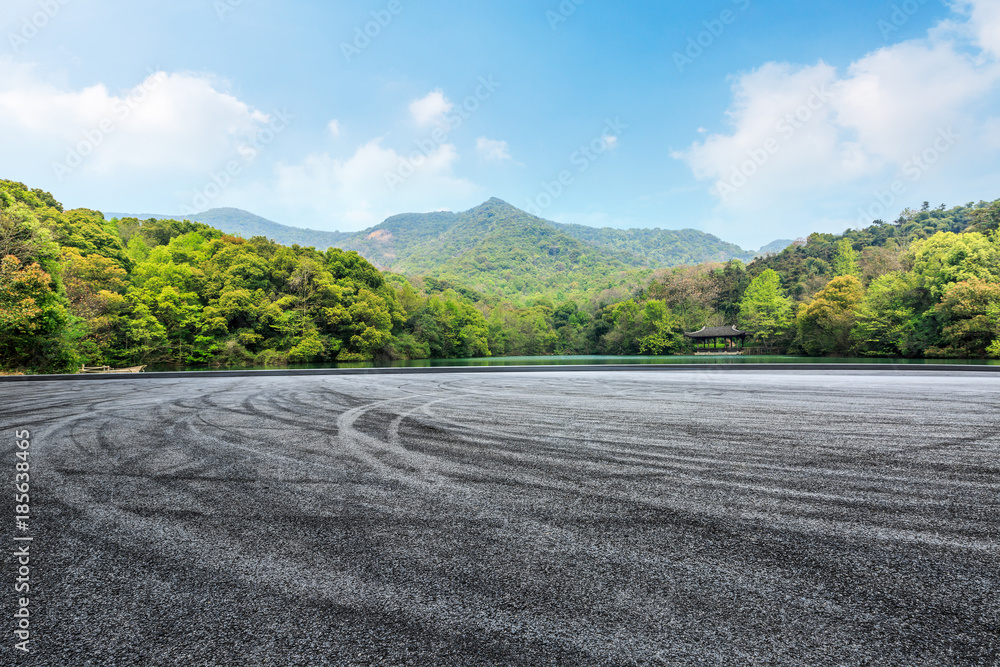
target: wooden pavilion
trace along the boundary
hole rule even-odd
[[[696,354],[722,354],[737,355],[742,354],[746,337],[750,334],[739,330],[734,326],[724,326],[722,327],[704,327],[697,332],[685,333],[686,337],[690,338],[701,344],[701,348],[696,350]],[[717,343],[720,339],[724,341],[724,350],[718,350]]]

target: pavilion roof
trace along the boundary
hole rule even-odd
[[[743,331],[738,330],[735,326],[725,326],[721,327],[704,327],[700,330],[695,332],[685,333],[684,335],[691,338],[721,338],[736,337],[748,335],[748,333]]]

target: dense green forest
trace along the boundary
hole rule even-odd
[[[746,265],[736,260],[654,270],[629,265],[629,247],[594,260],[589,246],[568,235],[555,236],[528,216],[512,216],[503,203],[493,199],[462,224],[471,226],[428,257],[415,258],[407,274],[382,272],[354,251],[280,245],[259,235],[245,240],[196,221],[109,219],[95,210],[66,210],[49,193],[0,180],[0,370],[55,373],[87,365],[125,366],[156,363],[229,365],[556,354],[676,354],[692,350],[683,333],[709,325],[736,324],[754,334],[755,347],[798,354],[952,357],[1000,357],[1000,202],[903,212],[898,220],[839,235],[815,234]],[[456,214],[435,214],[440,229],[422,227],[428,239],[447,239]]]

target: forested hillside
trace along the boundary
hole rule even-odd
[[[86,365],[183,364],[269,364],[502,355],[595,354],[675,354],[692,350],[683,333],[708,325],[736,324],[754,334],[753,345],[773,351],[815,355],[966,357],[1000,356],[1000,202],[904,212],[897,221],[837,235],[817,234],[747,265],[734,260],[636,273],[625,249],[594,257],[592,247],[532,217],[509,220],[515,210],[496,199],[466,214],[436,213],[413,226],[408,215],[390,219],[382,228],[390,238],[366,240],[389,245],[402,238],[409,253],[400,263],[412,274],[384,273],[353,251],[281,245],[260,236],[245,239],[193,221],[109,219],[86,208],[66,211],[51,194],[10,181],[0,181],[0,370],[56,373]],[[429,266],[444,264],[449,270],[437,276],[421,274]]]
[[[345,241],[345,247],[357,250],[381,267],[404,272],[446,270],[455,268],[448,262],[458,254],[471,254],[479,259],[480,267],[470,266],[478,279],[483,273],[496,274],[491,260],[495,252],[504,268],[519,269],[518,257],[511,257],[509,252],[525,248],[526,242],[538,246],[543,252],[527,259],[526,269],[539,268],[539,259],[549,253],[561,265],[582,256],[590,263],[637,268],[662,268],[685,264],[753,258],[755,254],[697,230],[628,229],[624,230],[560,224],[533,216],[495,197],[479,207],[460,213],[407,214],[390,218],[381,225]]]
[[[643,270],[737,258],[748,262],[756,254],[697,230],[628,229],[624,230],[561,224],[535,217],[496,198],[466,212],[409,213],[390,217],[381,224],[357,233],[322,232],[285,226],[237,209],[213,209],[189,218],[241,237],[264,236],[284,245],[311,245],[323,250],[333,246],[357,252],[383,270],[461,282],[519,300],[536,294],[578,296],[588,291],[649,277]],[[167,217],[146,215],[138,217],[163,219]]]
[[[535,295],[566,295],[579,296],[597,289],[605,289],[636,280],[628,275],[630,270],[641,267],[641,260],[625,253],[600,250],[563,233],[553,224],[525,213],[498,199],[494,199],[465,213],[396,216],[368,235],[363,243],[347,242],[345,246],[367,255],[377,264],[407,275],[426,275],[464,284],[480,292],[522,300]]]
[[[567,235],[608,251],[627,254],[642,266],[660,268],[709,262],[723,262],[734,259],[750,262],[758,253],[744,250],[737,245],[725,242],[712,235],[692,229],[677,230],[651,229],[628,229],[596,228],[580,225],[557,225]]]
[[[311,246],[321,250],[342,245],[344,240],[354,235],[349,233],[331,232],[285,226],[249,212],[235,208],[216,208],[188,216],[178,216],[159,214],[133,214],[106,212],[105,216],[109,218],[118,218],[131,217],[141,220],[157,219],[162,220],[175,219],[199,222],[220,230],[228,234],[249,238],[256,236],[263,236],[283,245],[294,245]]]

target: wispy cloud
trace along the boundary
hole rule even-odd
[[[52,164],[63,164],[73,153],[83,158],[79,171],[109,177],[134,171],[196,173],[234,156],[269,121],[269,116],[231,94],[225,81],[206,74],[153,72],[130,89],[112,93],[103,83],[73,90],[45,78],[36,67],[0,56],[0,125],[6,128],[4,141],[0,143],[0,164],[17,163],[25,154],[49,156]]]
[[[413,101],[409,107],[414,122],[419,126],[440,125],[445,124],[445,117],[454,107],[453,103],[447,99],[441,89],[437,89],[424,97]]]
[[[513,161],[508,142],[503,140],[491,140],[484,136],[477,139],[476,147],[478,155],[486,161],[491,162]]]
[[[787,226],[796,210],[836,209],[853,198],[870,199],[872,192],[900,173],[943,132],[959,137],[954,150],[936,157],[934,185],[964,180],[967,171],[981,170],[984,153],[996,131],[996,118],[990,111],[1000,96],[1000,69],[995,50],[1000,14],[996,1],[958,3],[968,14],[934,27],[925,38],[906,41],[882,48],[857,59],[842,72],[827,64],[801,65],[771,62],[733,78],[732,101],[726,115],[728,130],[710,133],[672,156],[686,162],[697,179],[710,183],[710,193],[718,200],[718,217],[760,215],[758,225]]]

